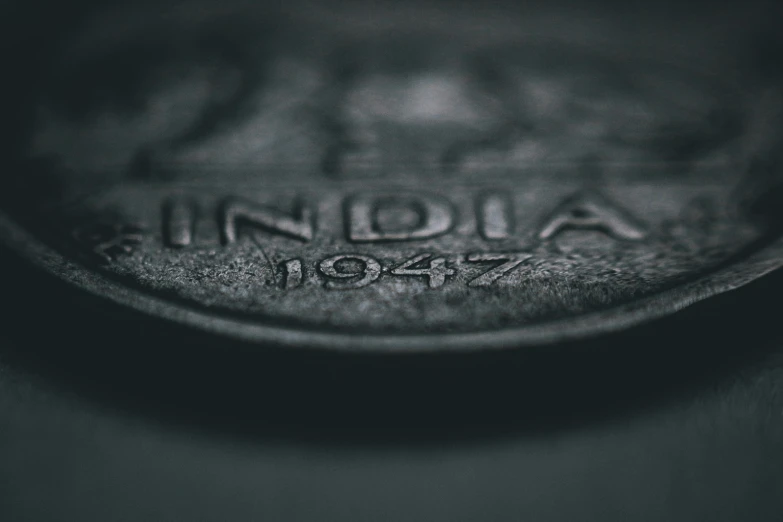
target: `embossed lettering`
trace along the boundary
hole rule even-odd
[[[602,231],[618,239],[633,240],[642,239],[645,235],[644,229],[626,212],[596,194],[579,194],[567,199],[559,206],[555,210],[545,222],[538,235],[540,239],[550,239],[565,229],[589,229]]]
[[[509,199],[500,194],[489,194],[479,199],[478,205],[478,217],[479,231],[484,238],[490,240],[496,240],[508,238],[512,230],[512,214]]]
[[[432,238],[447,232],[453,225],[453,211],[448,203],[438,198],[420,195],[400,196],[383,196],[361,195],[350,199],[346,205],[346,224],[348,239],[355,242],[403,241]]]
[[[287,290],[299,287],[303,281],[303,269],[301,260],[297,259],[287,260],[283,265],[284,279],[283,287]]]
[[[532,257],[532,254],[524,253],[475,253],[467,255],[466,261],[475,263],[486,262],[495,262],[500,264],[469,282],[467,286],[474,287],[485,287],[490,286],[502,277]]]
[[[192,243],[195,232],[196,207],[192,201],[178,197],[174,197],[165,202],[163,208],[163,235],[166,245],[171,247],[178,248],[186,247]]]
[[[224,243],[229,244],[235,242],[238,236],[238,226],[242,224],[263,229],[272,233],[276,233],[306,242],[312,240],[314,233],[314,217],[310,209],[304,206],[300,206],[293,216],[269,207],[249,202],[245,200],[232,198],[224,202],[220,213],[222,238]]]
[[[453,276],[456,272],[452,269],[447,267],[445,258],[437,258],[431,259],[433,255],[425,253],[414,257],[408,260],[391,270],[391,274],[402,276],[423,276],[429,278],[429,287],[434,289],[443,286],[447,276]],[[416,265],[429,259],[428,267],[412,268]]]
[[[334,281],[327,281],[324,286],[329,289],[336,289],[340,290],[361,288],[370,284],[378,279],[381,273],[381,265],[377,260],[371,257],[357,254],[346,254],[344,255],[337,255],[324,260],[319,264],[319,269],[324,276],[339,280],[346,280],[355,279],[351,281],[338,282]],[[345,266],[353,262],[359,264],[362,268],[358,270],[352,269],[354,267]]]

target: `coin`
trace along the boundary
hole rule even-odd
[[[612,44],[597,26],[564,31],[561,23],[540,24],[517,13],[483,9],[444,11],[434,23],[424,7],[406,6],[402,15],[381,9],[351,19],[357,8],[271,10],[240,4],[206,12],[190,2],[150,18],[142,8],[106,10],[52,48],[31,91],[28,115],[33,123],[14,171],[3,178],[1,229],[4,242],[81,289],[159,317],[246,340],[333,349],[422,351],[509,347],[554,342],[617,330],[671,313],[701,299],[741,286],[782,265],[783,251],[774,209],[781,100],[779,89],[716,62],[696,64],[665,50]]]

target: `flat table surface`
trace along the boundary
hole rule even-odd
[[[436,522],[481,521],[774,521],[783,519],[783,330],[780,319],[781,272],[649,324],[592,340],[516,353],[376,357],[247,349],[216,337],[201,336],[114,306],[102,307],[2,247],[0,257],[0,521],[311,521]],[[697,3],[687,9],[672,3],[605,3],[600,11],[679,27],[689,23],[694,33],[718,35],[725,46],[732,44],[732,28],[776,34],[773,3]],[[666,31],[650,34],[665,39]]]
[[[0,512],[7,521],[253,520],[320,521],[593,520],[778,520],[783,508],[783,340],[775,296],[783,285],[783,276],[777,272],[747,287],[697,306],[666,321],[624,334],[534,355],[466,358],[372,358],[360,361],[300,354],[285,358],[222,350],[221,344],[166,346],[153,342],[160,330],[151,327],[124,345],[96,326],[98,339],[69,330],[67,318],[33,314],[29,300],[11,311],[0,347]],[[30,328],[48,319],[52,330]]]

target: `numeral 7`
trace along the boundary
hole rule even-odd
[[[482,262],[500,262],[498,265],[468,283],[468,287],[486,287],[491,285],[527,260],[532,257],[532,254],[524,253],[474,253],[467,255],[466,260],[469,262],[481,263]]]

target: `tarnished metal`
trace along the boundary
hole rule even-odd
[[[515,11],[475,8],[468,25],[461,10],[443,11],[443,19],[420,24],[403,14],[364,13],[365,26],[340,13],[356,13],[357,5],[323,11],[314,7],[271,12],[241,4],[205,14],[189,5],[156,17],[109,10],[52,52],[30,110],[36,121],[18,170],[4,177],[1,235],[11,246],[85,290],[149,313],[235,337],[288,345],[358,350],[455,350],[508,347],[570,339],[616,330],[675,311],[698,300],[740,286],[783,264],[775,197],[781,99],[779,89],[753,77],[731,57],[693,63],[686,51],[666,49],[664,42],[618,46],[595,25],[542,24]]]

